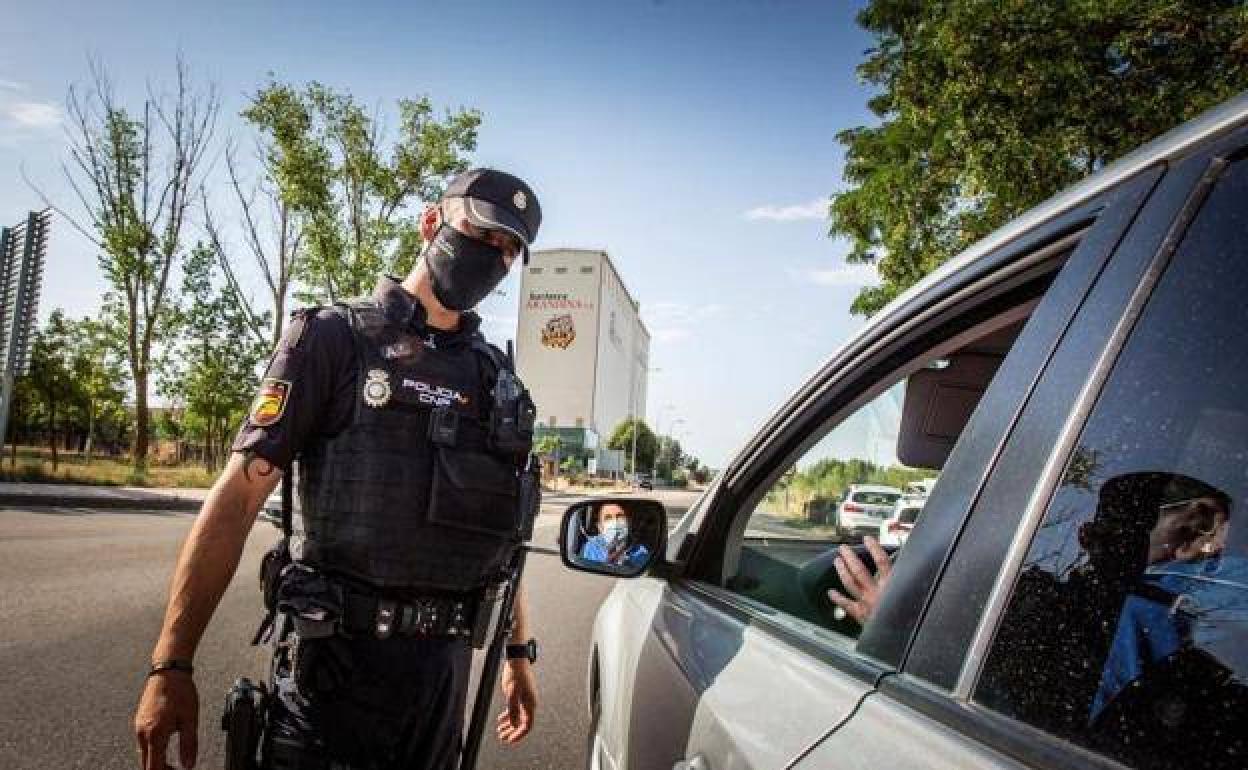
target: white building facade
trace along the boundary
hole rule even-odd
[[[639,316],[639,305],[631,296],[605,250],[553,249],[533,252],[522,277],[516,348],[517,371],[531,392],[536,403],[541,433],[558,433],[567,449],[588,455],[605,444],[618,424],[631,417],[645,415],[650,336]]]

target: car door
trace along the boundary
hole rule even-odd
[[[1056,343],[1160,172],[1153,169],[1106,193],[1074,205],[1030,229],[993,243],[874,323],[805,385],[724,473],[712,493],[674,534],[669,557],[676,563],[664,580],[646,580],[644,616],[650,619],[632,681],[626,743],[629,768],[767,768],[792,766],[865,706],[881,680],[896,671],[934,582],[928,574],[940,569],[1011,426]],[[889,620],[858,640],[859,626],[823,598],[835,582],[836,535],[798,517],[804,496],[832,492],[836,473],[887,475],[895,470],[878,454],[894,444],[906,409],[900,404],[918,373],[950,365],[943,355],[966,352],[981,340],[1009,339],[997,353],[982,410],[976,411],[945,471],[957,468],[955,479],[937,481],[920,522],[908,540],[880,614]],[[898,476],[894,486],[932,476],[929,470],[915,470],[911,477]],[[982,359],[993,350],[969,350]]]
[[[1248,543],[1237,506],[1248,493],[1243,461],[1248,455],[1248,349],[1241,332],[1248,322],[1241,296],[1248,288],[1247,162],[1242,131],[1167,162],[1170,169],[1144,206],[1060,343],[991,471],[912,637],[901,641],[901,670],[884,678],[855,714],[817,746],[798,767],[960,768],[1016,765],[1047,767],[1241,767],[1248,748],[1248,689],[1241,684],[1248,675]],[[1211,509],[1208,527],[1191,529],[1204,544],[1179,558],[1157,544],[1168,510],[1195,502]]]

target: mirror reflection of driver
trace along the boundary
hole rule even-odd
[[[583,546],[580,555],[582,559],[617,566],[642,567],[649,557],[649,551],[643,543],[630,546],[630,517],[628,511],[622,505],[615,503],[604,503],[598,508],[595,519],[596,534],[590,537]]]

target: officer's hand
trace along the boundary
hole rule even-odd
[[[496,730],[499,740],[506,744],[515,744],[522,740],[531,730],[537,706],[536,684],[531,665],[527,659],[510,659],[505,665],[501,683],[502,691],[507,703],[507,708],[498,716]]]
[[[170,671],[148,677],[134,716],[134,725],[142,770],[165,770],[170,767],[166,762],[166,749],[173,734],[178,733],[179,763],[182,768],[193,768],[196,759],[197,744],[198,694],[193,680],[186,672]]]

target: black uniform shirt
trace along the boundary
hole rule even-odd
[[[267,369],[257,396],[232,446],[233,451],[252,451],[278,467],[288,468],[293,457],[316,436],[333,437],[350,425],[357,397],[357,371],[353,335],[345,315],[334,307],[305,311],[301,330],[299,323],[290,323]],[[425,309],[393,277],[381,277],[372,295],[391,322],[409,328],[437,347],[467,341],[479,328],[480,318],[471,312],[462,314],[458,329],[448,332],[427,327]]]

